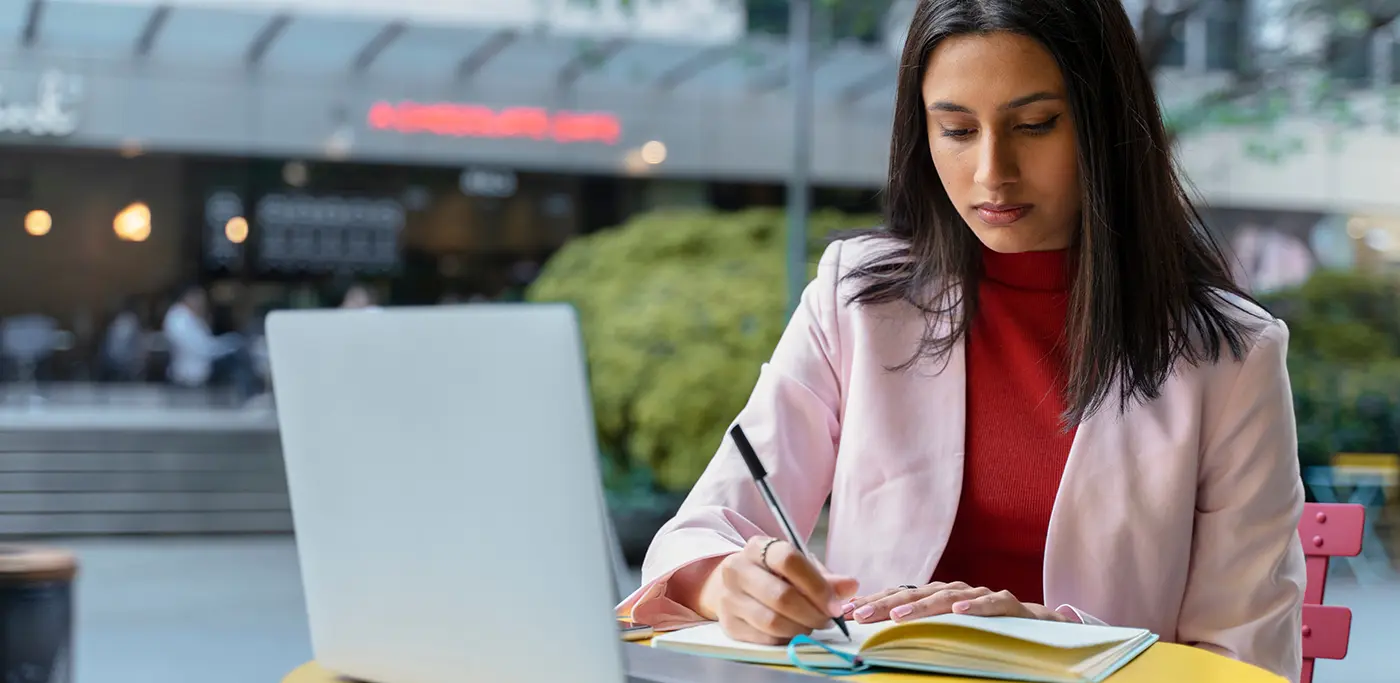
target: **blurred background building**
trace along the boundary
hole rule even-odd
[[[709,206],[724,209],[780,204],[792,154],[787,56],[780,32],[786,28],[786,3],[691,0],[634,3],[564,0],[399,1],[13,0],[0,7],[3,43],[0,193],[0,287],[0,314],[43,313],[85,338],[131,296],[158,311],[177,282],[209,283],[234,326],[268,301],[313,301],[330,282],[365,278],[393,303],[498,297],[513,290],[568,238],[618,224],[635,213],[662,206]],[[1393,87],[1400,79],[1394,23],[1348,48],[1326,76],[1348,84],[1353,109],[1387,109],[1365,123],[1278,111],[1264,128],[1211,125],[1181,136],[1181,165],[1210,207],[1210,224],[1246,251],[1263,285],[1304,266],[1388,260],[1397,206],[1392,160],[1400,157]],[[879,22],[827,15],[813,65],[817,101],[812,173],[818,206],[870,211],[884,174],[895,57],[910,2],[873,2]],[[1187,107],[1252,66],[1241,62],[1290,29],[1289,3],[1263,1],[1175,3],[1195,10],[1168,29],[1153,54],[1168,109]],[[134,235],[117,235],[115,217],[133,204],[149,209],[149,224]],[[1136,17],[1163,16],[1140,3],[1129,0]]]
[[[745,13],[720,2],[682,2],[663,8],[640,7],[636,17],[559,2],[280,2],[22,1],[0,6],[0,34],[10,35],[0,72],[4,164],[0,164],[0,222],[16,227],[0,236],[0,314],[41,313],[57,317],[67,329],[93,329],[116,301],[143,296],[157,312],[174,286],[194,280],[212,286],[220,303],[239,302],[238,319],[268,300],[289,301],[338,277],[369,280],[394,304],[503,296],[570,237],[618,224],[634,213],[662,205],[734,207],[782,203],[780,186],[787,172],[784,51],[781,40],[744,38]],[[832,97],[855,86],[870,92],[823,113],[816,175],[826,204],[869,203],[882,171],[887,103],[875,94],[888,88],[890,57],[870,47],[846,50],[823,77]],[[132,205],[149,207],[149,224],[134,235],[117,234],[115,216]]]

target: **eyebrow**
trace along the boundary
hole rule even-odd
[[[1006,111],[1019,108],[1038,102],[1063,99],[1059,96],[1048,92],[1041,91],[1017,98],[998,107],[998,111]],[[973,110],[965,106],[945,101],[938,101],[927,107],[931,111],[937,111],[972,114],[976,114]]]

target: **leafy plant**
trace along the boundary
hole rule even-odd
[[[627,471],[644,467],[662,490],[688,491],[712,456],[727,425],[741,409],[785,325],[784,213],[770,208],[733,213],[691,210],[654,212],[637,216],[621,227],[572,240],[548,262],[526,295],[530,301],[570,302],[578,310],[585,339],[599,439],[615,482],[629,481]],[[809,254],[813,266],[832,231],[873,225],[878,218],[821,210],[810,217]]]
[[[1301,286],[1271,294],[1262,302],[1290,326],[1289,372],[1293,391],[1299,441],[1299,457],[1304,465],[1326,465],[1331,455],[1341,452],[1394,452],[1400,448],[1400,289],[1391,277],[1351,271],[1319,271]]]

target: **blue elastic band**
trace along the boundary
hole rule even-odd
[[[789,658],[793,665],[805,671],[832,676],[845,676],[863,673],[870,668],[860,657],[838,651],[825,644],[805,635],[798,635],[791,640],[787,649]],[[850,664],[850,666],[841,668],[829,667],[817,667],[805,664],[801,659],[797,649],[800,645],[812,645],[818,647]]]

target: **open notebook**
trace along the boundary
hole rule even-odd
[[[730,639],[715,622],[658,636],[651,641],[654,647],[733,660],[769,664],[792,665],[835,672],[864,666],[1039,683],[1098,683],[1125,665],[1159,638],[1148,630],[1010,618],[994,618],[949,614],[898,624],[861,624],[847,621],[851,631],[850,642],[834,627],[794,641],[789,647],[747,644]]]

